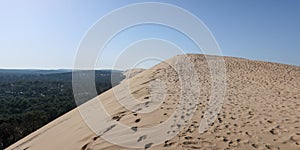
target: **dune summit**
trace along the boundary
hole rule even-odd
[[[211,93],[212,81],[210,74],[210,69],[204,55],[187,55],[193,64],[201,88],[199,90],[200,95],[193,99],[197,101],[196,107],[188,107],[189,103],[182,102],[188,106],[181,108],[182,115],[172,115],[180,102],[181,84],[178,73],[167,63],[161,63],[134,76],[125,80],[119,85],[60,117],[38,130],[7,148],[8,149],[44,150],[63,149],[69,150],[130,149],[116,145],[105,140],[107,134],[114,135],[119,133],[132,136],[135,140],[129,139],[125,140],[120,136],[114,136],[112,140],[124,145],[143,145],[142,149],[283,149],[296,150],[300,148],[300,67],[268,62],[254,61],[238,58],[224,57],[226,72],[226,91],[222,108],[208,130],[203,133],[199,133],[199,123],[205,114],[205,108],[209,101]],[[100,101],[110,116],[94,122],[96,124],[101,122],[111,124],[103,129],[92,129],[84,121],[92,123],[102,114],[90,114]],[[191,119],[181,124],[173,124],[173,126],[161,128],[156,136],[149,132],[139,136],[139,131],[145,128],[154,128],[170,119],[176,121],[185,120],[185,116]],[[173,138],[162,141],[159,145],[148,141],[160,139],[173,134]],[[119,123],[128,126],[130,131],[119,129]],[[171,62],[180,59],[184,56],[177,56],[165,62]],[[128,104],[134,111],[123,108],[122,103]],[[140,104],[131,103],[130,98],[135,98]],[[91,116],[88,118],[81,118],[84,113]],[[129,89],[130,93],[124,91],[125,87]],[[156,109],[152,111],[146,111],[152,107]],[[190,97],[182,97],[188,101]],[[115,99],[119,97],[120,103]],[[195,112],[190,111],[195,108]],[[177,130],[179,134],[174,134]]]

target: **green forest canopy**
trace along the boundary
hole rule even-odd
[[[76,104],[74,99],[72,87],[72,72],[69,70],[0,70],[0,149],[3,149],[14,143],[29,134],[67,112],[75,108]],[[107,70],[97,70],[95,73],[95,82],[98,94],[100,94],[118,83],[125,78],[121,71]],[[114,83],[110,82],[113,76]]]

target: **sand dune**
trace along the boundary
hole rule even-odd
[[[130,69],[123,72],[123,73],[127,79],[131,78],[144,71],[146,69],[138,68],[133,68],[135,69]]]
[[[183,105],[180,111],[181,115],[173,114],[180,102],[182,82],[177,73],[168,63],[179,60],[184,56],[177,56],[125,80],[119,85],[64,115],[7,148],[7,149],[50,150],[67,149],[65,150],[130,149],[107,142],[104,138],[108,138],[114,141],[118,141],[121,145],[133,145],[138,146],[142,145],[142,149],[277,149],[300,150],[300,67],[274,63],[264,62],[228,57],[224,57],[226,69],[226,91],[222,108],[217,115],[217,119],[205,133],[199,133],[199,124],[211,95],[212,81],[210,74],[210,69],[203,55],[187,55],[194,67],[200,85],[199,96],[192,98],[183,96]],[[185,120],[185,117],[190,118],[183,126],[176,124],[155,129],[164,122]],[[100,101],[111,117],[105,117],[95,111]],[[198,101],[196,107],[189,107],[188,98]],[[89,127],[97,124],[102,125],[99,129],[94,129],[95,133]],[[158,144],[150,141],[159,141],[169,136],[173,137]],[[156,128],[150,132],[138,132],[151,127]],[[128,126],[130,130],[123,129],[119,123]],[[84,121],[81,114],[91,116]],[[132,111],[125,108],[120,104],[126,104]],[[134,97],[138,102],[132,101]],[[112,136],[121,134],[125,136]],[[85,121],[89,122],[88,126]]]

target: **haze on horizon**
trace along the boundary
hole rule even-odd
[[[120,7],[144,1],[134,0],[129,2],[113,0],[96,1],[94,0],[87,2],[82,1],[52,0],[43,1],[31,0],[26,1],[16,0],[0,2],[0,16],[1,20],[0,29],[0,48],[1,52],[0,59],[0,69],[72,69],[78,45],[85,34],[94,23],[106,14]],[[151,0],[151,2],[161,2],[176,5],[189,11],[201,19],[206,25],[215,37],[220,46],[224,56],[240,57],[254,60],[269,61],[300,66],[300,22],[299,18],[300,10],[300,1],[294,0],[280,0],[274,1],[270,0],[262,1],[257,0],[251,1],[244,1],[234,0],[229,2],[224,0],[201,1],[193,0],[187,2],[180,0],[163,0],[155,1]],[[96,67],[99,68],[110,69],[112,63],[111,58],[117,57],[124,48],[135,41],[147,38],[158,38],[167,40],[179,45],[187,53],[199,53],[198,49],[190,40],[180,33],[173,29],[155,25],[143,25],[128,29],[121,33],[115,38],[111,42],[106,48]],[[160,61],[154,61],[142,64],[138,67],[146,68]],[[147,48],[140,50],[141,54],[147,52]],[[126,67],[121,67],[117,69],[126,69]]]

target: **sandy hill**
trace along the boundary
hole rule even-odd
[[[144,71],[146,69],[138,68],[132,68],[134,69],[130,69],[123,72],[123,73],[127,79],[131,78]]]
[[[189,81],[189,77],[181,80],[177,72],[169,64],[176,64],[184,69],[184,64],[181,60],[183,56],[177,56],[140,73],[117,86],[55,120],[6,149],[49,150],[65,150],[130,149],[125,147],[117,146],[103,139],[108,139],[119,144],[140,147],[144,149],[277,149],[300,150],[300,67],[274,63],[247,60],[238,58],[224,57],[226,69],[226,91],[222,108],[217,115],[217,119],[205,133],[199,133],[199,123],[203,117],[205,109],[210,97],[212,84],[208,64],[203,55],[187,55],[193,64],[201,87],[199,91],[200,95],[194,98],[182,96],[184,105],[181,109],[181,115],[174,114],[181,97],[181,82]],[[174,124],[150,131],[138,132],[148,128],[154,128],[170,120],[174,122],[184,120],[186,116],[191,118],[182,126]],[[110,116],[106,117],[97,111],[100,101]],[[189,107],[189,98],[197,102],[196,107]],[[154,144],[158,140],[162,140],[169,135],[173,135],[171,139],[164,140],[159,144]],[[85,118],[92,130],[84,121],[81,115],[90,117]],[[128,126],[129,130],[123,129],[119,123]],[[92,128],[98,124],[103,128]],[[183,74],[188,77],[190,71]],[[121,105],[127,105],[130,111]],[[138,101],[131,101],[134,97]],[[178,130],[179,134],[173,134]],[[191,112],[194,108],[196,112]],[[119,98],[119,102],[115,99]],[[154,108],[156,109],[150,112]]]

